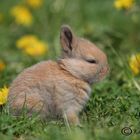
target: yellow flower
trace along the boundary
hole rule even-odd
[[[117,0],[114,2],[114,6],[117,7],[115,8],[120,10],[121,9],[130,9],[133,5],[134,4],[134,0]]]
[[[13,7],[11,10],[11,15],[15,18],[15,22],[20,25],[29,26],[32,24],[33,17],[32,16],[32,15],[28,9],[24,6],[16,5],[18,6]]]
[[[7,101],[8,94],[9,90],[8,88],[4,86],[4,88],[1,88],[0,91],[0,105],[2,105],[6,103]]]
[[[32,56],[38,56],[43,55],[46,51],[46,44],[42,42],[36,42],[38,43],[34,44],[34,46],[29,47],[24,50],[25,52],[26,53]]]
[[[26,35],[22,37],[16,42],[17,47],[23,49],[25,49],[33,45],[34,43],[35,45],[38,41],[38,38],[34,35]]]
[[[23,50],[23,52],[31,56],[40,56],[44,54],[45,52],[46,54],[47,48],[47,44],[46,44],[38,39],[36,36],[32,35],[28,35],[24,36],[17,41],[16,44],[17,47]]]
[[[135,75],[138,75],[140,72],[140,52],[139,54],[133,55],[131,57],[129,61],[129,64],[132,71]]]
[[[26,2],[30,7],[34,8],[38,8],[42,6],[43,2],[43,0],[26,0]]]
[[[6,66],[4,62],[1,60],[0,61],[0,72],[4,70]]]
[[[0,13],[0,24],[3,20],[3,18],[4,18],[2,13]]]

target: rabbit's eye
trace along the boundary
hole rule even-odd
[[[98,62],[94,59],[87,59],[89,60],[85,60],[90,63],[94,63],[94,64]]]

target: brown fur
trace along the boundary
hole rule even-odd
[[[83,108],[90,96],[91,90],[90,85],[96,82],[101,80],[105,77],[108,72],[108,64],[106,55],[98,48],[94,44],[87,40],[77,37],[72,31],[69,26],[64,25],[61,29],[60,38],[61,43],[62,47],[62,59],[55,62],[50,60],[41,62],[24,70],[13,82],[10,87],[9,98],[9,104],[10,108],[15,114],[19,114],[22,109],[25,103],[30,115],[34,112],[39,112],[40,110],[40,115],[46,118],[49,117],[53,118],[58,117],[66,116],[69,122],[75,124],[79,124],[78,114]]]

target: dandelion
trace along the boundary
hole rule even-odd
[[[129,61],[129,64],[132,71],[135,75],[138,75],[140,72],[140,52],[139,54],[133,55],[131,57]]]
[[[0,72],[4,70],[6,66],[4,62],[1,60],[0,61]]]
[[[24,6],[16,5],[18,6],[13,7],[11,10],[11,15],[15,18],[15,22],[20,25],[29,26],[32,24],[33,17],[32,16],[32,15],[28,9]]]
[[[114,6],[117,7],[115,8],[120,10],[121,9],[130,9],[134,4],[134,0],[117,0],[114,2]]]
[[[24,51],[31,56],[38,56],[43,55],[46,51],[46,46],[45,48],[46,44],[42,42],[37,42],[34,46],[26,48]]]
[[[25,49],[33,45],[34,43],[35,45],[38,41],[38,38],[34,35],[26,35],[22,37],[18,40],[17,40],[16,44],[18,48]]]
[[[23,52],[31,56],[40,56],[44,54],[45,52],[46,54],[47,48],[47,44],[39,40],[36,36],[32,35],[27,35],[25,36],[24,36],[17,41],[16,44],[17,47],[23,50]]]
[[[2,105],[6,103],[7,101],[8,94],[9,90],[5,85],[3,89],[2,87],[0,90],[0,105]]]
[[[26,0],[26,2],[30,7],[34,8],[38,8],[42,6],[43,2],[43,0]]]

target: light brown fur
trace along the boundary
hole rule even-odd
[[[79,124],[78,114],[83,108],[88,100],[90,96],[91,90],[90,85],[96,82],[101,80],[105,77],[108,72],[108,64],[106,55],[98,48],[94,44],[87,40],[77,37],[72,31],[69,26],[64,25],[61,29],[60,38],[61,43],[62,47],[62,58],[55,62],[50,60],[41,62],[24,70],[13,82],[10,87],[9,98],[9,102],[10,110],[15,114],[19,115],[25,103],[30,115],[34,112],[39,112],[40,110],[40,115],[46,118],[53,118],[66,116],[69,122],[73,124]]]

